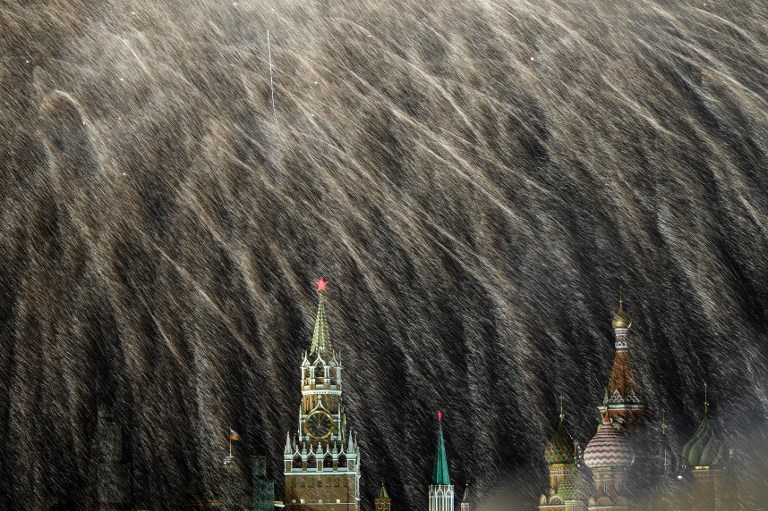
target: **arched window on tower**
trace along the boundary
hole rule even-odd
[[[317,468],[317,464],[316,459],[314,455],[310,454],[307,460],[307,468],[311,470],[311,469],[315,469]]]
[[[347,464],[347,460],[345,454],[341,454],[338,459],[338,465],[337,465],[339,469],[346,469]]]
[[[334,469],[333,468],[333,458],[331,454],[327,454],[324,458],[323,467],[323,469],[328,470]]]
[[[298,469],[302,468],[302,459],[300,455],[296,454],[293,459],[293,462],[292,467]]]

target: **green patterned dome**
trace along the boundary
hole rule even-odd
[[[577,466],[558,487],[558,493],[564,501],[581,500],[585,500],[590,496],[592,489],[592,484],[588,474]]]
[[[562,416],[553,437],[550,439],[545,448],[545,459],[548,465],[559,464],[575,464],[578,459],[578,451],[575,442],[566,429]]]
[[[722,461],[726,451],[725,447],[716,437],[710,423],[708,415],[705,415],[700,425],[692,437],[683,449],[683,455],[689,465],[695,467],[714,466],[719,465]]]

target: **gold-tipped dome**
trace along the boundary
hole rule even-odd
[[[628,329],[631,325],[631,320],[628,314],[624,310],[624,304],[623,299],[620,299],[619,305],[619,309],[617,313],[614,317],[612,323],[613,329]]]

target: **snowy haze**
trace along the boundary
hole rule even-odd
[[[399,510],[423,510],[434,453],[435,410],[443,408],[452,479],[461,487],[470,478],[479,493],[494,494],[508,486],[532,503],[547,484],[542,448],[557,419],[558,396],[563,395],[571,431],[583,446],[593,434],[614,351],[610,322],[621,288],[634,323],[630,336],[634,366],[654,431],[665,408],[677,451],[701,418],[703,381],[709,381],[716,426],[745,466],[753,466],[751,438],[763,439],[767,410],[768,230],[768,6],[762,1],[346,1],[15,1],[0,3],[0,490],[21,511],[88,496],[90,444],[98,402],[109,402],[126,428],[137,505],[153,509],[176,509],[177,502],[218,493],[230,426],[241,435],[236,455],[264,454],[279,486],[285,433],[296,428],[301,354],[309,345],[317,299],[310,283],[322,274],[330,281],[327,310],[332,339],[343,355],[348,422],[359,434],[363,458],[363,502],[366,510],[383,476]],[[276,110],[272,109],[266,31],[270,30]]]

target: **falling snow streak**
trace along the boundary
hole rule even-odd
[[[509,485],[530,503],[546,485],[543,451],[563,394],[571,433],[583,447],[594,433],[614,351],[610,322],[621,286],[634,323],[630,336],[633,368],[653,429],[666,409],[672,447],[678,452],[701,419],[702,381],[710,382],[713,428],[729,433],[744,466],[755,469],[768,409],[767,159],[768,135],[768,9],[763,1],[604,2],[583,0],[427,2],[402,1],[174,2],[4,2],[0,11],[0,493],[24,511],[88,498],[92,433],[98,403],[108,401],[124,427],[138,505],[154,509],[177,509],[178,502],[220,494],[225,484],[216,468],[227,453],[229,428],[240,432],[233,454],[263,453],[280,484],[281,449],[299,402],[298,365],[311,340],[314,304],[311,281],[322,274],[335,284],[327,292],[327,317],[335,345],[344,355],[347,414],[363,449],[363,500],[367,507],[385,475],[388,492],[402,510],[424,506],[434,450],[433,410],[446,409],[445,438],[452,477],[483,497]]]

